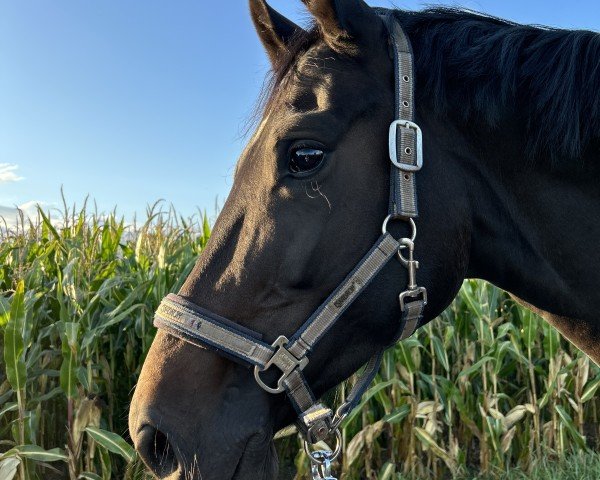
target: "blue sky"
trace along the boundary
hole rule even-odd
[[[0,209],[39,202],[51,207],[60,205],[60,188],[62,184],[68,201],[80,203],[88,193],[102,211],[117,209],[129,218],[134,212],[143,213],[147,204],[163,198],[187,216],[199,208],[213,213],[216,199],[221,205],[231,186],[233,168],[246,140],[243,136],[245,123],[253,107],[269,65],[251,24],[246,1],[93,1],[0,0]],[[399,8],[416,9],[435,4],[458,5],[524,23],[600,30],[600,9],[597,0],[570,1],[558,0],[468,0],[464,2],[402,1],[393,2]],[[300,24],[306,19],[300,0],[271,0],[271,5]],[[392,1],[370,0],[371,5],[391,6]]]

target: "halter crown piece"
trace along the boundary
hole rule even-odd
[[[409,337],[420,324],[427,299],[426,289],[416,284],[416,271],[419,265],[413,256],[416,227],[414,220],[418,215],[415,175],[423,166],[421,129],[414,122],[414,77],[413,58],[409,40],[390,10],[377,8],[388,30],[395,71],[395,119],[390,125],[388,137],[391,166],[389,210],[382,226],[382,234],[372,247],[342,282],[291,337],[279,336],[272,345],[261,341],[262,335],[205,310],[175,294],[169,294],[162,301],[154,317],[154,325],[177,337],[197,346],[207,347],[234,360],[254,367],[254,376],[259,386],[269,393],[278,394],[285,391],[298,415],[297,425],[305,441],[305,449],[312,463],[313,480],[336,480],[331,475],[331,464],[341,452],[340,424],[357,403],[379,369],[383,350],[376,353],[368,362],[362,374],[345,401],[335,412],[316,400],[302,372],[309,361],[310,354],[316,345],[385,265],[396,255],[407,269],[409,281],[406,289],[399,296],[401,313],[397,341]],[[408,221],[412,231],[411,237],[397,240],[386,230],[390,220]],[[310,446],[331,436],[337,437],[335,451],[322,450],[310,451]],[[261,373],[275,366],[281,373],[275,384],[266,385]]]

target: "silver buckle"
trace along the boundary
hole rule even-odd
[[[278,337],[272,345],[276,349],[272,356],[262,369],[256,365],[254,369],[254,377],[261,388],[270,393],[274,394],[283,392],[285,388],[283,383],[288,376],[297,368],[303,370],[308,363],[308,358],[304,357],[298,360],[291,352],[285,348],[290,341],[283,335]],[[281,370],[282,374],[277,382],[277,388],[273,388],[265,384],[260,377],[260,373],[268,370],[272,365]]]
[[[422,132],[419,126],[414,122],[407,120],[400,119],[392,122],[389,129],[389,154],[391,162],[398,168],[403,171],[414,172],[418,171],[422,168],[423,162]],[[398,125],[402,128],[414,130],[416,133],[416,164],[410,164],[399,162],[397,152],[397,139]]]

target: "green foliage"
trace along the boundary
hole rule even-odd
[[[15,232],[0,232],[0,399],[0,478],[35,479],[149,479],[128,441],[126,418],[130,395],[155,332],[150,319],[162,296],[179,289],[209,237],[210,227],[205,214],[186,221],[171,210],[164,213],[155,205],[142,225],[127,225],[113,213],[104,217],[90,212],[85,208],[66,210],[59,219],[52,220],[40,210],[37,224],[21,223]],[[599,478],[600,460],[590,452],[598,443],[597,391],[600,386],[600,369],[537,316],[516,306],[505,293],[484,282],[466,281],[457,300],[439,318],[385,354],[379,377],[343,425],[345,444],[339,468],[343,479],[473,478],[472,471],[484,478],[539,478],[575,478]],[[277,439],[283,470],[296,465],[299,479],[307,478],[308,461],[292,428]],[[336,393],[342,399],[349,386],[342,386]]]
[[[129,462],[133,462],[135,458],[135,453],[133,447],[118,435],[114,433],[94,427],[87,427],[86,432],[100,445],[104,447],[111,452],[119,455]]]
[[[385,354],[383,365],[375,382],[361,403],[342,424],[346,445],[339,467],[345,479],[374,478],[473,478],[472,471],[486,478],[526,478],[539,470],[540,463],[563,458],[572,451],[591,452],[599,444],[598,399],[593,396],[599,387],[600,369],[542,319],[516,305],[508,295],[491,285],[480,281],[465,281],[458,298],[440,317]],[[304,453],[295,458],[303,479],[309,466]],[[588,461],[591,471],[598,472],[598,456],[590,453],[595,460]],[[291,455],[298,445],[291,441],[286,450]],[[590,473],[578,478],[600,478]],[[343,398],[347,386],[339,393]]]
[[[21,223],[15,232],[0,231],[0,353],[4,361],[0,365],[0,468],[7,479],[14,470],[19,479],[85,478],[94,479],[126,478],[139,479],[146,477],[128,441],[126,420],[130,395],[155,332],[151,322],[153,312],[164,295],[180,286],[191,269],[210,232],[208,220],[201,214],[195,221],[181,219],[172,211],[162,212],[155,204],[142,225],[127,225],[114,214],[103,216],[88,212],[86,208],[67,210],[56,220],[39,210],[38,223]]]

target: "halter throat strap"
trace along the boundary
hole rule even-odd
[[[414,220],[418,215],[415,174],[423,166],[421,130],[414,122],[414,77],[412,53],[408,39],[391,12],[384,9],[375,9],[387,26],[394,65],[395,85],[395,119],[390,125],[388,135],[391,166],[389,211],[382,227],[382,235],[340,284],[323,303],[290,338],[281,335],[271,344],[262,340],[262,335],[204,309],[178,295],[170,294],[163,299],[154,317],[154,325],[177,337],[197,346],[214,350],[218,353],[253,368],[256,381],[266,391],[274,394],[286,392],[298,415],[297,425],[308,443],[315,443],[326,438],[333,431],[339,436],[338,427],[347,414],[354,408],[378,371],[383,351],[377,352],[368,362],[361,376],[342,405],[335,414],[330,408],[318,403],[303,374],[311,353],[317,344],[389,261],[397,255],[408,272],[408,286],[399,296],[401,316],[395,341],[409,337],[419,326],[427,300],[426,288],[417,286],[416,279],[417,262],[413,257],[416,228]],[[408,221],[412,229],[411,238],[396,239],[387,232],[388,221]],[[267,384],[263,374],[273,366],[281,372],[276,382]]]

